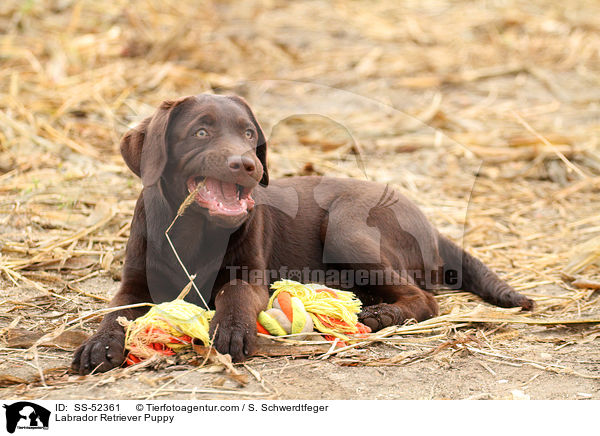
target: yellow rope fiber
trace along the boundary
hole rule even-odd
[[[192,346],[189,342],[178,339],[186,336],[200,340],[206,346],[210,345],[209,327],[214,311],[209,311],[181,299],[177,299],[172,301],[159,304],[152,307],[148,313],[127,324],[125,343],[128,350],[137,357],[144,359],[152,356],[156,351],[151,344],[164,344],[175,352]]]

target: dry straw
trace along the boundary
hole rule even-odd
[[[202,9],[192,2],[63,2],[6,0],[0,6],[0,331],[5,342],[0,350],[0,384],[12,398],[25,391],[34,399],[53,390],[87,383],[65,373],[72,352],[41,344],[52,343],[55,332],[83,327],[89,334],[118,284],[134,206],[141,187],[118,155],[119,137],[167,98],[215,90],[245,94],[270,136],[270,175],[274,178],[308,173],[364,178],[365,171],[355,161],[358,152],[369,177],[388,184],[416,201],[441,232],[462,243],[517,289],[537,301],[534,313],[521,313],[486,306],[469,293],[442,292],[436,296],[443,316],[419,324],[409,324],[375,333],[366,342],[344,349],[323,350],[323,343],[310,356],[355,365],[424,365],[441,356],[485,359],[485,365],[536,365],[535,368],[578,375],[592,375],[583,362],[554,366],[526,355],[534,345],[546,344],[551,352],[581,355],[600,336],[600,233],[599,46],[598,3],[584,0],[575,8],[566,2],[529,3],[526,8],[516,0],[495,4],[443,0],[427,3],[337,2],[334,7],[290,2],[284,6],[251,1],[233,5],[208,2]],[[147,368],[160,368],[156,377],[169,373],[166,364],[154,362],[139,370],[121,370],[93,377],[92,386],[140,376]],[[179,395],[227,395],[234,397],[277,394],[266,388],[253,395],[246,388],[218,389],[199,385],[197,391],[182,388]],[[8,334],[19,329],[50,335],[29,351],[8,346]],[[261,371],[271,377],[287,365],[285,356],[262,357],[277,368]],[[371,344],[380,343],[389,355],[384,363]],[[283,77],[288,82],[260,82],[255,88],[252,80]],[[282,121],[281,113],[298,108],[299,115]],[[365,99],[400,109],[385,111]],[[17,377],[16,366],[34,371]],[[302,115],[324,111],[328,117]],[[167,387],[156,393],[174,395]]]

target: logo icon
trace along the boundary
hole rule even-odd
[[[4,405],[6,417],[6,428],[9,433],[14,433],[17,428],[22,429],[48,429],[51,412],[43,407],[31,402],[22,401],[8,405]]]

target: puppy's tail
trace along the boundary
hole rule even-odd
[[[480,261],[468,253],[444,236],[440,235],[438,241],[439,251],[444,263],[444,276],[446,282],[451,282],[449,287],[456,289],[462,289],[473,293],[479,296],[485,301],[501,307],[521,307],[526,310],[532,310],[534,305],[533,301],[517,292]],[[456,284],[451,283],[456,280]]]

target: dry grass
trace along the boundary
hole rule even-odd
[[[203,92],[232,92],[248,97],[271,137],[269,161],[273,176],[313,173],[368,178],[390,183],[416,201],[441,230],[464,244],[517,288],[537,301],[536,311],[523,315],[492,308],[481,309],[472,294],[448,293],[437,296],[444,316],[419,325],[387,330],[373,339],[393,347],[403,342],[420,349],[381,360],[350,349],[316,354],[350,364],[407,364],[450,350],[465,350],[508,362],[518,358],[498,350],[517,339],[527,346],[527,330],[513,328],[513,323],[557,325],[588,321],[588,328],[572,331],[572,341],[590,341],[598,337],[600,267],[600,43],[599,6],[594,2],[481,2],[421,1],[333,2],[248,1],[235,6],[229,2],[7,1],[0,6],[0,221],[2,228],[0,251],[0,331],[5,337],[16,329],[48,333],[88,312],[102,308],[110,295],[92,284],[119,278],[133,206],[141,185],[122,162],[117,150],[120,136],[164,99]],[[63,370],[48,370],[58,361],[63,367],[69,354],[52,348],[24,351],[7,345],[0,352],[7,359],[1,366],[3,385],[18,385],[21,393],[45,383],[58,387],[79,382]],[[14,367],[32,366],[40,376],[16,377]],[[590,376],[569,368],[529,362],[551,370]],[[235,389],[229,395],[255,395]]]

